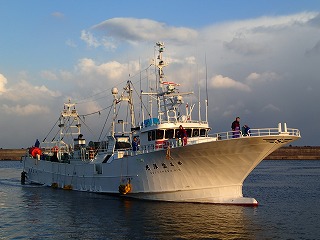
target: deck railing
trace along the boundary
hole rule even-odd
[[[281,135],[287,135],[296,136],[300,137],[300,131],[297,129],[287,128],[286,131],[279,131],[279,128],[261,128],[259,129],[250,129],[249,133],[243,133],[240,131],[238,132],[234,131],[222,132],[213,134],[209,134],[209,136],[217,138],[217,140],[225,140],[242,137],[257,137],[262,136]]]
[[[270,128],[250,129],[249,133],[243,133],[240,131],[236,132],[232,131],[216,133],[214,134],[210,134],[206,137],[192,137],[187,139],[187,145],[191,145],[208,142],[216,141],[229,140],[239,138],[245,138],[267,136],[294,136],[301,137],[299,129],[287,128],[286,124],[283,132],[281,127],[275,128]],[[139,154],[156,151],[166,149],[169,147],[171,148],[182,147],[182,139],[170,139],[168,140],[161,141],[157,143],[140,146],[139,150],[132,153],[128,155],[134,155]]]
[[[280,123],[278,128],[270,128],[250,129],[249,133],[242,133],[241,131],[235,132],[233,131],[221,132],[213,134],[209,134],[208,136],[203,136],[193,137],[187,138],[187,145],[192,145],[201,143],[217,141],[230,140],[240,138],[251,138],[265,136],[295,136],[300,137],[300,131],[297,129],[287,128],[285,123],[284,125],[283,132]],[[145,145],[139,146],[139,151],[132,151],[131,148],[115,150],[115,152],[119,158],[130,155],[136,155],[151,152],[172,148],[183,147],[183,141],[180,139],[170,139],[166,140],[162,139],[155,142]],[[91,159],[89,155],[91,149],[83,149],[84,153],[83,152],[84,159]],[[105,154],[108,149],[98,149],[95,153],[99,152]],[[59,149],[59,153],[64,152],[69,149],[61,148]],[[53,151],[49,148],[45,148],[42,150]],[[58,157],[61,159],[62,155]],[[73,158],[73,156],[70,157]]]

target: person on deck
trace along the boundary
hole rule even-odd
[[[248,125],[244,125],[242,128],[242,135],[245,136],[250,136],[250,127]]]
[[[39,148],[40,147],[40,143],[38,139],[36,139],[35,146],[35,147]]]
[[[233,138],[237,138],[240,137],[240,117],[236,117],[235,121],[233,121],[231,126],[233,133]]]
[[[139,150],[139,145],[137,137],[134,137],[132,143],[132,151],[136,151]]]
[[[184,146],[187,145],[187,133],[185,129],[184,129],[182,125],[181,126],[180,124],[179,129],[177,133],[177,139],[178,137],[179,141],[182,141],[182,145]]]

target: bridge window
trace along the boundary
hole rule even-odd
[[[157,130],[156,131],[156,139],[163,139],[164,135],[164,130],[159,129]]]
[[[165,137],[166,139],[170,139],[174,138],[174,129],[166,129],[165,132]]]
[[[202,137],[206,137],[207,135],[207,130],[205,129],[200,129],[200,136]]]
[[[155,131],[149,131],[148,134],[148,141],[152,141],[155,140]]]
[[[192,136],[194,137],[198,137],[199,135],[199,129],[193,129]]]
[[[192,129],[185,129],[187,133],[187,136],[188,138],[191,137]]]

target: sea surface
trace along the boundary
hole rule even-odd
[[[245,181],[243,189],[244,196],[253,197],[259,201],[259,207],[228,206],[224,205],[156,202],[124,199],[114,196],[54,189],[47,187],[20,184],[20,176],[22,165],[19,161],[0,161],[0,239],[111,239],[276,239],[320,239],[320,161],[296,160],[268,160],[261,163],[249,176]]]

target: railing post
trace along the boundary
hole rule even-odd
[[[278,132],[281,133],[282,131],[281,123],[278,123]]]

